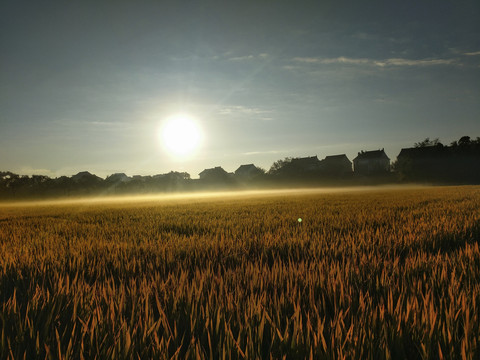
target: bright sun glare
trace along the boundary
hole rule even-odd
[[[172,116],[167,119],[161,131],[161,135],[162,143],[166,150],[172,155],[178,157],[184,157],[192,155],[199,146],[201,141],[202,136],[201,131],[196,122],[192,117],[182,114],[178,114]]]

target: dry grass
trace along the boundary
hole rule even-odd
[[[335,193],[299,193],[155,200],[0,206],[0,358],[141,358],[262,358],[433,359],[480,358],[480,325],[480,186]]]

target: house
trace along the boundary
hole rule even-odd
[[[444,179],[449,177],[449,169],[453,167],[451,163],[455,161],[452,157],[448,147],[445,147],[441,145],[437,145],[433,146],[425,146],[410,148],[402,148],[398,156],[395,165],[395,170],[402,180],[427,180]]]
[[[303,172],[311,172],[316,171],[320,169],[320,163],[321,163],[317,156],[310,156],[312,157],[294,158],[292,159],[289,165],[294,171]]]
[[[357,156],[353,161],[353,166],[355,174],[368,175],[375,175],[387,173],[390,171],[390,160],[384,151],[384,149],[379,150],[369,151],[363,151],[359,152]]]
[[[231,178],[231,174],[225,171],[222,167],[218,166],[217,167],[206,169],[199,173],[200,180],[211,181],[224,181]]]
[[[408,159],[420,161],[429,161],[429,160],[443,157],[447,152],[448,149],[446,149],[442,146],[435,145],[437,146],[429,146],[409,148],[402,148],[396,159]]]
[[[124,173],[114,173],[106,178],[105,181],[111,183],[126,183],[132,180],[133,179],[129,177]]]
[[[248,164],[244,165],[241,165],[235,172],[235,176],[243,180],[250,180],[263,174],[264,174],[264,171],[253,164]]]
[[[431,146],[420,146],[412,148],[403,148],[397,157],[395,165],[395,170],[401,180],[456,183],[480,183],[480,147],[475,143],[470,142],[469,137],[462,137],[459,141],[454,143],[450,146],[445,146],[438,144]]]
[[[73,182],[85,184],[89,183],[90,184],[100,183],[104,180],[103,179],[87,171],[83,171],[83,172],[76,173],[78,174],[72,176],[71,179]]]
[[[352,163],[344,153],[339,155],[332,155],[328,156],[323,160],[321,161],[321,165],[322,171],[327,175],[331,175],[335,176],[344,175],[352,173]]]

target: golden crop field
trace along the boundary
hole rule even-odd
[[[480,186],[323,192],[317,191],[260,193],[247,195],[201,196],[101,201],[0,205],[0,359],[62,358],[87,359],[169,359],[173,358],[238,359],[270,358],[303,359],[480,359]]]

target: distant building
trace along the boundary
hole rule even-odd
[[[438,144],[431,146],[423,146],[402,149],[395,164],[395,170],[401,180],[414,181],[419,181],[457,183],[480,183],[480,141],[471,141],[467,135],[450,146],[445,146]]]
[[[292,159],[289,165],[293,170],[300,172],[309,172],[316,171],[320,169],[320,165],[321,163],[317,156],[310,156],[312,157],[294,158]]]
[[[71,177],[71,180],[77,183],[98,183],[103,181],[103,179],[87,171],[83,171],[76,174]]]
[[[395,165],[395,171],[399,174],[401,179],[410,180],[436,180],[450,178],[449,173],[452,167],[452,161],[456,161],[452,157],[452,153],[449,148],[441,145],[437,145],[435,146],[426,146],[410,148],[402,148],[397,158],[397,161]]]
[[[133,179],[129,177],[124,173],[116,173],[109,176],[105,179],[106,182],[115,183],[126,183],[132,180]]]
[[[243,180],[250,180],[254,178],[263,174],[264,174],[264,171],[253,164],[247,164],[245,165],[241,165],[235,172],[235,176]]]
[[[218,166],[217,167],[206,169],[199,173],[200,180],[213,181],[224,181],[231,178],[231,174],[225,171],[222,167]]]
[[[448,153],[448,147],[447,149],[442,146],[426,146],[424,147],[402,148],[396,159],[409,159],[423,162],[424,161],[429,161],[435,159],[441,158]]]
[[[353,161],[354,172],[357,174],[366,175],[375,175],[384,173],[388,173],[390,170],[390,160],[384,151],[384,149],[380,150],[368,151],[363,151],[359,152],[357,156]]]
[[[331,175],[335,176],[344,175],[352,173],[352,163],[344,153],[339,155],[332,155],[328,156],[323,160],[321,161],[321,165],[322,171],[327,175]]]

